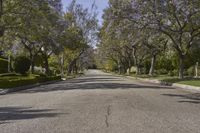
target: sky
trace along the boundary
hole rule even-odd
[[[81,6],[82,4],[84,8],[91,8],[91,6],[93,3],[95,1],[95,2],[97,6],[98,18],[100,26],[101,25],[103,21],[102,19],[103,11],[108,5],[108,0],[82,0],[77,0],[77,3],[81,4]],[[64,11],[66,8],[69,4],[69,2],[70,4],[72,0],[62,0],[63,6]]]

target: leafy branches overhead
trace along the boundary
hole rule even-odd
[[[45,68],[46,74],[50,75],[50,68],[49,64],[53,64],[48,61],[56,61],[54,60],[49,60],[54,57],[58,59],[63,68],[63,64],[71,64],[69,63],[65,63],[64,56],[68,56],[72,58],[70,61],[75,62],[79,59],[82,53],[85,52],[91,43],[92,37],[96,33],[97,25],[95,6],[92,6],[92,11],[85,9],[80,5],[73,1],[65,13],[62,11],[62,7],[61,0],[21,0],[5,0],[0,2],[0,12],[0,36],[1,48],[4,52],[9,44],[13,49],[14,52],[18,51],[17,47],[27,56],[28,56],[31,62],[31,72],[34,73],[35,65],[38,57],[43,60],[40,62],[41,66]],[[67,70],[69,65],[64,68]],[[72,56],[68,54],[74,54]]]
[[[103,24],[101,40],[102,40],[102,46],[110,36],[110,41],[119,40],[117,44],[120,44],[120,41],[123,40],[123,45],[127,45],[132,46],[133,50],[137,48],[134,46],[141,46],[142,51],[145,51],[145,49],[149,49],[148,52],[151,57],[159,55],[167,50],[172,51],[178,55],[179,59],[179,77],[183,79],[183,73],[185,68],[184,63],[189,53],[190,49],[194,46],[195,42],[199,40],[200,34],[200,1],[198,0],[160,0],[109,0],[109,7],[105,10],[104,15],[104,24]],[[155,57],[152,62],[151,69],[153,68],[152,65],[155,64]],[[152,75],[152,71],[148,72]],[[103,37],[105,34],[106,38]],[[137,55],[142,56],[143,55]]]

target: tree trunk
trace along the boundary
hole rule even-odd
[[[120,75],[121,73],[121,65],[119,63],[118,67],[118,71]]]
[[[117,61],[118,69],[118,73],[121,74],[121,61],[119,60]]]
[[[48,58],[46,56],[44,60],[45,64],[45,73],[48,75],[50,75],[49,65]]]
[[[73,70],[73,74],[77,74],[77,69],[76,60],[73,64],[73,68],[72,66]]]
[[[9,53],[8,58],[8,72],[11,72],[11,58]]]
[[[78,67],[76,63],[76,72],[75,70],[76,74],[78,74]]]
[[[76,61],[76,59],[74,60],[69,64],[68,71],[68,75],[69,75],[73,74],[71,73],[74,72],[74,65]]]
[[[31,61],[31,73],[33,74],[35,71],[35,62],[33,61]]]
[[[35,58],[34,60],[35,57],[31,54],[30,53],[31,66],[31,72],[33,75],[35,68],[34,70],[35,64]]]
[[[131,73],[131,69],[132,65],[131,67],[131,61],[129,59],[129,63],[128,61],[129,65],[127,73],[129,76]]]
[[[136,68],[136,75],[140,75],[141,74],[141,70],[139,65],[137,65]]]
[[[68,68],[68,70],[67,74],[70,75],[71,75],[72,71],[72,64],[70,64]]]
[[[62,54],[62,56],[60,60],[61,60],[61,77],[64,77],[64,54]]]
[[[122,67],[122,74],[126,74],[127,70],[127,69],[124,64]]]
[[[149,75],[152,76],[154,75],[155,65],[156,59],[156,55],[153,55],[151,61],[151,67],[149,71]]]
[[[131,67],[129,67],[127,73],[129,76],[131,72]]]
[[[199,64],[200,63],[196,62],[195,69],[195,77],[198,78],[198,68]]]
[[[184,79],[184,63],[185,55],[181,54],[179,56],[179,77],[180,79]]]

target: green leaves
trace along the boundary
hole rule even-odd
[[[65,55],[70,58],[63,64],[70,64],[70,62],[76,63],[79,59],[82,60],[82,55],[89,47],[92,43],[97,31],[97,23],[95,5],[92,6],[92,12],[87,9],[83,8],[83,6],[75,3],[75,0],[70,6],[66,13],[63,13],[62,10],[61,0],[4,0],[0,0],[0,44],[1,50],[6,52],[8,50],[17,55],[23,52],[23,54],[30,58],[32,67],[30,68],[34,70],[34,65],[37,64],[37,58],[40,56],[45,68],[47,73],[49,72],[48,59],[53,56],[53,57],[63,55]],[[75,66],[72,64],[73,68]]]

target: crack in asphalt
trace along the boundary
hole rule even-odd
[[[111,115],[111,106],[110,104],[107,108],[107,114],[105,115],[105,119],[106,127],[109,127],[108,117]]]
[[[107,108],[107,115],[109,116],[111,113],[111,106],[110,104]]]
[[[105,117],[106,119],[105,120],[106,126],[108,129],[109,125],[108,120],[108,116],[106,114]]]

